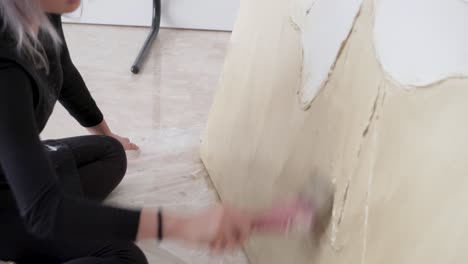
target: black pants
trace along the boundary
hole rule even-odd
[[[125,264],[144,264],[148,263],[142,251],[132,241],[109,241],[105,242],[91,241],[72,241],[40,240],[28,233],[22,224],[22,220],[9,193],[4,192],[0,198],[3,202],[0,207],[0,259],[12,261],[20,264],[27,263],[43,263],[52,264],[56,263],[79,264]],[[45,147],[57,171],[58,179],[64,190],[70,194],[94,200],[101,201],[120,183],[126,171],[127,162],[125,152],[121,144],[113,138],[102,136],[86,136],[71,138],[45,141]]]

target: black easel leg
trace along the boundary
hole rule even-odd
[[[131,68],[132,73],[137,74],[139,73],[143,63],[151,47],[153,42],[156,38],[159,32],[160,27],[161,9],[161,0],[153,0],[153,17],[151,30],[148,36],[145,41],[143,46],[140,51],[134,63]]]

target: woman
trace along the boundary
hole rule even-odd
[[[147,263],[145,256],[131,241],[147,239],[172,239],[207,245],[216,250],[238,247],[249,235],[252,227],[252,218],[246,213],[230,207],[218,205],[193,215],[184,215],[148,208],[129,210],[111,207],[99,204],[120,182],[126,171],[125,149],[130,150],[138,148],[127,139],[112,133],[69,56],[61,25],[60,14],[74,11],[80,4],[80,0],[0,0],[0,222],[0,259],[24,263]],[[57,99],[77,121],[95,135],[41,142],[39,136],[47,121]]]

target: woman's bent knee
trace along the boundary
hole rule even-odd
[[[117,139],[110,137],[106,136],[102,136],[106,142],[107,146],[107,153],[106,158],[109,162],[113,164],[113,166],[111,166],[112,172],[118,179],[116,180],[120,181],[124,176],[127,170],[127,158],[125,150],[122,144]]]

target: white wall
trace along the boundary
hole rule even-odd
[[[199,29],[218,30],[232,30],[239,6],[239,0],[162,0],[162,27]],[[83,0],[83,9],[69,15],[69,18],[63,18],[67,22],[73,22],[97,24],[124,25],[135,26],[147,26],[151,25],[152,10],[152,0]]]

